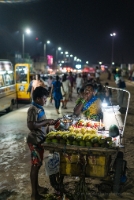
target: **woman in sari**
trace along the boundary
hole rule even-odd
[[[89,84],[87,86],[86,84],[84,91],[82,99],[81,97],[80,99],[77,103],[74,109],[74,114],[78,116],[81,114],[82,114],[88,119],[90,119],[98,121],[101,117],[101,100],[96,96],[94,96],[94,90],[93,85]]]

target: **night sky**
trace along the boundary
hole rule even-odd
[[[32,56],[36,54],[43,54],[43,42],[48,39],[53,42],[47,49],[48,54],[54,53],[56,47],[61,46],[65,52],[67,50],[72,54],[80,58],[84,63],[87,59],[91,63],[97,63],[100,61],[107,63],[111,63],[112,45],[112,38],[109,33],[116,32],[116,35],[114,39],[114,62],[121,63],[134,63],[134,0],[40,0],[24,3],[0,3],[0,57],[2,60],[2,54],[10,52],[22,52],[22,30],[28,27],[32,30],[32,34],[29,36],[25,35],[25,52],[28,52]],[[38,36],[38,40],[34,39]]]

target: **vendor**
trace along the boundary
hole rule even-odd
[[[100,99],[96,96],[94,96],[94,89],[92,84],[87,84],[85,87],[83,95],[81,99],[79,100],[74,109],[74,114],[78,116],[81,114],[83,114],[86,118],[94,120],[98,120],[97,121],[101,118],[101,103]]]

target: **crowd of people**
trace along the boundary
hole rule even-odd
[[[54,76],[54,77],[50,75],[48,79],[44,82],[44,81],[38,73],[35,77],[33,76],[28,89],[29,90],[26,91],[31,93],[31,100],[32,98],[32,94],[36,87],[42,86],[43,87],[47,89],[49,94],[49,103],[53,104],[52,103],[54,99],[54,103],[55,109],[57,114],[60,114],[59,109],[61,105],[62,110],[63,109],[67,109],[67,107],[68,101],[72,101],[72,94],[75,89],[78,96],[78,97],[82,95],[83,87],[84,87],[88,84],[92,84],[94,91],[94,96],[97,96],[102,102],[105,98],[109,106],[112,95],[113,94],[107,90],[109,89],[105,86],[108,86],[108,82],[104,85],[102,85],[100,79],[101,71],[97,65],[96,69],[95,74],[96,75],[92,76],[88,73],[82,74],[73,74],[72,72],[66,73],[61,76]],[[125,89],[126,87],[125,81],[118,71],[114,73],[114,79],[117,86],[119,88]],[[121,96],[123,95],[118,95],[118,102],[121,107],[121,102],[123,98]],[[108,78],[106,79],[110,80],[111,79],[110,70],[108,70]]]

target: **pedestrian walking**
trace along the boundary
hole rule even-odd
[[[70,82],[67,78],[67,74],[64,74],[62,80],[62,82],[63,88],[61,88],[63,99],[63,103],[62,108],[67,109],[67,103],[69,99],[69,95],[71,86]],[[64,91],[63,89],[64,87]]]
[[[48,88],[49,94],[51,91],[53,79],[53,77],[51,76],[49,76],[48,81]]]
[[[53,78],[51,75],[48,80],[48,88],[49,96],[51,91],[52,86]],[[50,98],[50,102],[52,105],[52,98]]]
[[[75,82],[75,80],[73,76],[72,72],[69,72],[69,77],[68,78],[70,82],[71,86],[70,95],[70,100],[72,100],[72,95],[73,89]]]
[[[95,77],[97,81],[100,80],[100,70],[98,66],[96,66]]]
[[[79,94],[79,91],[82,86],[83,86],[83,82],[84,82],[82,77],[81,74],[78,74],[76,80],[76,86],[77,94]]]
[[[123,90],[119,90],[117,93],[117,100],[120,107],[123,107],[125,99],[125,92]],[[123,78],[124,77],[120,77],[120,79],[118,85],[119,88],[124,89],[126,88],[126,84]]]
[[[31,93],[32,89],[33,81],[35,80],[35,76],[33,75],[31,78],[31,80],[27,90],[27,94],[28,92]]]
[[[40,86],[45,88],[48,87],[44,84],[43,80],[41,80],[40,74],[36,74],[35,79],[36,80],[33,80],[31,94],[31,98],[32,96],[32,94],[35,89],[35,88]]]
[[[57,114],[61,114],[59,112],[60,103],[63,97],[62,98],[61,87],[63,88],[63,91],[65,94],[64,89],[62,84],[59,80],[59,76],[57,74],[56,79],[54,82],[52,82],[51,94],[50,92],[51,98],[53,97],[55,102],[55,107]]]
[[[45,140],[47,132],[49,125],[54,125],[55,121],[56,120],[50,119],[46,119],[45,110],[44,112],[43,105],[45,104],[47,96],[48,96],[48,91],[44,88],[40,86],[38,88],[37,86],[33,92],[33,100],[32,104],[28,110],[27,115],[27,127],[29,128],[30,132],[28,135],[27,140],[28,145],[31,152],[31,170],[30,175],[32,191],[31,198],[33,200],[38,200],[42,198],[42,193],[46,192],[46,189],[42,187],[39,186],[38,179],[39,170],[42,164],[44,151],[44,147],[41,145]]]
[[[111,71],[109,67],[107,70],[108,75],[107,79],[110,80],[111,80]]]

